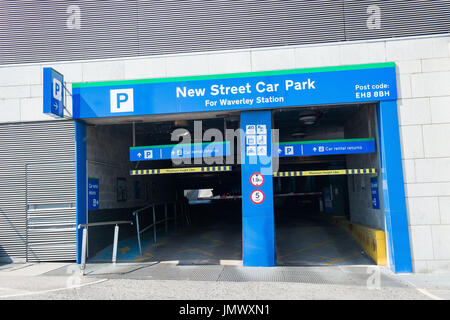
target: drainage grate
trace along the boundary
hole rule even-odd
[[[284,276],[279,267],[269,268],[253,267],[231,266],[225,266],[223,272],[218,280],[221,281],[231,281],[236,282],[255,281],[278,282],[284,282]]]
[[[222,272],[223,266],[217,265],[199,265],[179,266],[172,264],[158,264],[137,270],[127,275],[127,277],[136,279],[143,278],[157,280],[182,280],[205,281],[217,281],[221,272]]]

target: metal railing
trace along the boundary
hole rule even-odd
[[[178,212],[177,208],[179,203],[180,205],[181,216],[184,216],[188,225],[191,223],[188,211],[188,204],[184,202],[170,201],[165,202],[156,202],[134,211],[133,214],[136,220],[136,225],[137,239],[139,248],[140,256],[142,253],[141,234],[151,228],[153,229],[153,239],[155,244],[157,241],[157,225],[163,223],[165,224],[165,233],[168,233],[168,223],[170,220],[174,220],[174,228],[177,232],[178,216]],[[144,212],[151,208],[152,216],[153,219],[151,224],[140,230],[139,214]],[[157,216],[156,209],[164,205],[164,219],[156,220]],[[168,205],[173,205],[174,213],[173,217],[168,216]]]
[[[81,265],[80,267],[82,275],[86,274],[85,273],[86,260],[87,246],[87,233],[88,227],[102,226],[111,225],[115,225],[114,232],[113,248],[112,259],[112,263],[115,264],[117,257],[117,249],[119,229],[119,224],[129,224],[133,225],[133,221],[109,221],[107,222],[99,222],[83,224],[78,224],[78,229],[83,228],[82,241]]]

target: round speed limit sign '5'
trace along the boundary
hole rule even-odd
[[[264,193],[260,190],[254,190],[251,194],[250,196],[251,200],[254,204],[259,204],[263,202],[265,197]]]
[[[264,182],[264,176],[258,172],[254,173],[250,176],[250,182],[254,187],[258,187],[261,186]]]

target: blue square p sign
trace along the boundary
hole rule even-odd
[[[43,71],[43,112],[46,114],[51,115],[55,117],[62,118],[64,115],[64,107],[63,103],[64,99],[64,88],[63,86],[64,82],[63,75],[51,68],[44,68]]]

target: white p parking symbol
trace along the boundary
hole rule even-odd
[[[63,100],[62,99],[62,85],[60,81],[55,78],[53,80],[53,98],[59,101]]]
[[[131,89],[116,89],[110,90],[110,109],[111,113],[124,112],[133,112],[134,110],[133,91],[132,87]]]
[[[147,159],[152,159],[153,157],[153,150],[145,150],[144,153],[144,158]]]

